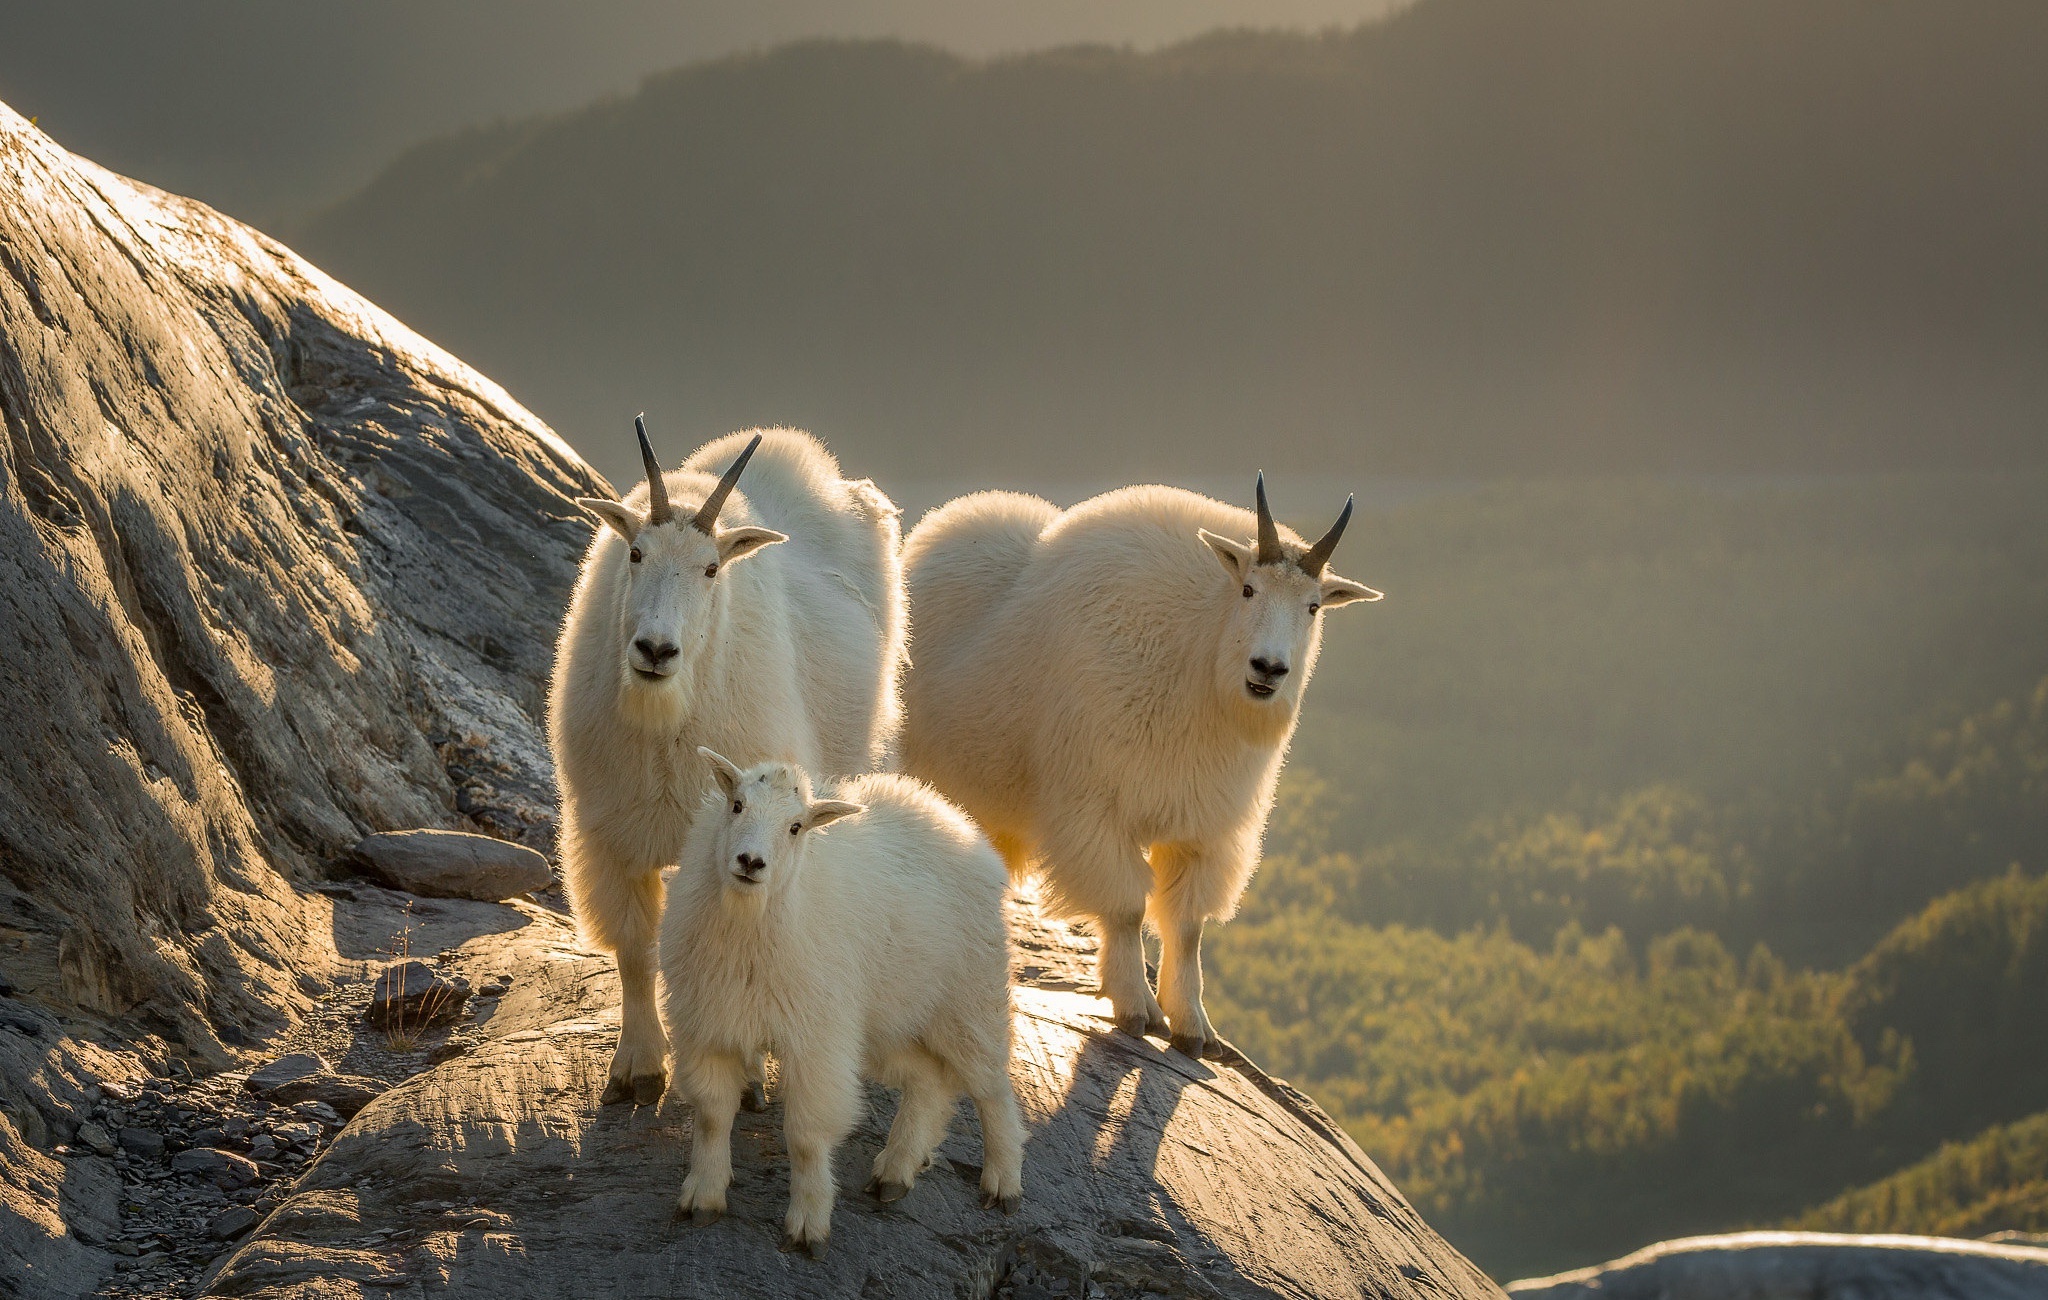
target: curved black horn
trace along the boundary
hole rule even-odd
[[[1284,557],[1280,539],[1268,504],[1261,470],[1258,476],[1256,491],[1257,519],[1257,551],[1256,562],[1262,564],[1279,563]]]
[[[635,417],[635,425],[649,489],[649,506],[646,522],[651,525],[666,522],[674,516],[666,492],[665,482],[646,432],[643,414]]]
[[[762,440],[761,435],[757,433],[728,469],[698,511],[691,524],[707,535],[715,535],[715,526],[720,511],[751,456]]]
[[[1353,511],[1354,499],[1348,496],[1346,505],[1335,522],[1322,538],[1303,554],[1299,562],[1301,569],[1311,577],[1320,577],[1328,563]]]

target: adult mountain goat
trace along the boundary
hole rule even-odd
[[[853,778],[818,798],[801,766],[771,761],[744,769],[705,749],[715,780],[669,884],[660,945],[666,1018],[675,1051],[678,1085],[695,1106],[691,1157],[678,1212],[709,1220],[724,1212],[731,1170],[730,1131],[753,1060],[772,1049],[780,1066],[791,1180],[785,1244],[819,1253],[826,1243],[834,1197],[833,1152],[863,1112],[862,1073],[904,1090],[888,1139],[875,1159],[869,1189],[888,1202],[905,1195],[943,1137],[960,1093],[973,1097],[981,1122],[984,1156],[980,1182],[984,1205],[1014,1210],[1021,1192],[1023,1125],[1008,1073],[1011,1044],[1004,864],[975,825],[923,784],[889,773]]]
[[[665,1088],[664,1037],[655,1007],[653,963],[662,892],[659,871],[675,862],[710,779],[697,747],[796,762],[818,772],[853,773],[881,765],[893,740],[904,631],[897,508],[870,481],[847,481],[826,448],[807,433],[779,429],[715,439],[665,475],[636,419],[646,479],[621,501],[579,500],[602,524],[589,546],[560,637],[549,701],[549,732],[562,798],[560,846],[568,894],[584,936],[617,955],[622,991],[622,1031],[604,1101],[656,1102]],[[734,488],[752,458],[746,491]]]
[[[1155,486],[1122,488],[1062,512],[1040,498],[990,491],[955,499],[920,521],[903,548],[916,640],[905,687],[904,770],[930,782],[980,822],[1017,875],[1037,865],[1051,910],[1094,919],[1100,932],[1099,978],[1121,1028],[1134,1035],[1170,1032],[1173,1047],[1199,1057],[1218,1044],[1203,1007],[1199,944],[1206,920],[1228,918],[1255,868],[1260,839],[1320,640],[1320,611],[1382,595],[1327,570],[1352,505],[1313,547],[1273,521],[1260,476],[1256,515],[1184,490]],[[1163,938],[1158,997],[1148,986],[1140,935],[1148,914]]]

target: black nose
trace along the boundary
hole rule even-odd
[[[679,647],[669,642],[658,643],[645,638],[634,641],[634,648],[639,651],[650,665],[658,667],[679,654]]]
[[[765,860],[757,855],[749,853],[741,853],[736,856],[736,861],[743,874],[751,876],[757,874],[765,868]]]
[[[1269,679],[1277,679],[1283,677],[1290,671],[1285,663],[1263,658],[1255,657],[1250,660],[1250,666],[1255,673]]]

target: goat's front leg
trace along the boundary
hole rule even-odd
[[[593,943],[616,954],[621,987],[621,1032],[602,1103],[610,1104],[627,1101],[650,1105],[660,1101],[666,1087],[666,1039],[655,1004],[656,942],[664,892],[658,867],[631,862],[618,854],[601,837],[585,832],[573,808],[565,810],[562,840],[562,860],[569,897],[580,929]]]
[[[826,1050],[781,1057],[786,1146],[791,1160],[790,1200],[785,1220],[784,1250],[802,1250],[817,1259],[826,1249],[836,1191],[833,1172],[833,1151],[853,1128],[860,1100],[857,1047],[849,1046],[843,1050]]]
[[[677,1215],[702,1223],[714,1221],[725,1212],[731,1175],[731,1132],[746,1082],[744,1063],[736,1056],[706,1054],[679,1064],[682,1082],[694,1108],[690,1165],[677,1206]]]
[[[1207,859],[1198,847],[1175,844],[1154,845],[1150,856],[1156,883],[1151,912],[1161,936],[1158,998],[1171,1022],[1170,1047],[1196,1059],[1219,1056],[1223,1044],[1208,1020],[1204,1007],[1201,944],[1205,923],[1204,911],[1211,901],[1203,895],[1211,882],[1205,875]]]

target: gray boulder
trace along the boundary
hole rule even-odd
[[[528,847],[477,834],[430,829],[375,833],[357,843],[348,857],[364,873],[390,887],[422,896],[500,901],[550,887],[555,879],[545,856]]]
[[[2048,1295],[2048,1250],[2025,1246],[1928,1237],[1786,1232],[1751,1232],[1662,1242],[1611,1263],[1551,1277],[1514,1282],[1507,1290],[1515,1300],[2040,1300]]]

